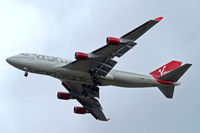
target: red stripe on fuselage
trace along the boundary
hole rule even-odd
[[[171,85],[175,84],[174,83],[173,81],[167,81],[158,79],[156,76],[153,76],[156,81],[162,84]]]

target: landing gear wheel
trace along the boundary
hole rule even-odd
[[[86,91],[84,91],[82,92],[85,97],[89,96],[88,95],[88,92]]]
[[[86,98],[88,95],[87,91],[84,95]]]
[[[26,71],[24,75],[26,78],[28,76],[28,72]]]
[[[102,85],[102,83],[100,79],[98,77],[94,76],[93,79],[94,84],[98,85]]]
[[[96,86],[95,91],[99,92],[99,87],[97,87]]]
[[[99,87],[96,87],[98,86],[94,84],[91,88],[93,90],[99,92]]]

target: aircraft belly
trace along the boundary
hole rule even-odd
[[[63,69],[59,71],[57,71],[58,76],[57,78],[73,82],[85,84],[83,83],[92,83],[92,79],[91,78],[87,78],[86,74],[87,76],[86,72],[76,71],[68,69]]]
[[[109,73],[108,73],[106,77],[101,77],[103,87],[105,85],[111,85],[125,87],[149,87],[158,86],[158,82],[156,82],[154,78],[149,75],[144,75],[133,73],[124,72],[122,71],[113,70]],[[61,67],[54,64],[45,64],[45,66],[40,64],[39,66],[32,66],[32,69],[29,70],[30,72],[47,75],[60,79],[69,81],[77,83],[86,84],[93,84],[92,78],[91,77],[89,73],[81,71],[72,70],[64,68]]]
[[[148,75],[144,75],[133,73],[124,72],[122,71],[113,70],[109,73],[108,73],[106,77],[101,77],[103,87],[105,85],[111,85],[125,87],[147,87],[158,86],[158,84],[153,77],[152,77]],[[72,70],[64,68],[57,66],[54,64],[47,64],[37,66],[39,65],[34,66],[35,64],[29,69],[29,73],[30,72],[47,75],[60,79],[69,81],[77,83],[86,84],[93,84],[92,78],[91,77],[89,73],[81,71]]]
[[[72,70],[60,67],[63,64],[54,64],[40,63],[40,65],[39,65],[35,63],[34,65],[33,63],[31,67],[28,67],[28,71],[34,73],[46,75],[52,76],[52,77],[64,80],[71,81],[71,82],[84,83],[82,84],[92,82],[92,79],[88,77],[86,77],[86,72]]]
[[[113,76],[113,80],[112,80],[107,83],[110,83],[112,85],[124,87],[149,87],[158,86],[159,84],[154,78],[149,75],[145,75],[133,73],[124,72],[120,71],[112,71],[111,74]]]

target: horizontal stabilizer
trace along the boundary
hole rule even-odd
[[[184,64],[184,65],[166,74],[160,77],[157,77],[161,80],[168,81],[173,81],[174,82],[178,81],[181,77],[189,68],[192,64]]]
[[[192,64],[184,64],[183,66],[179,67],[176,69],[169,72],[162,76],[158,77],[158,79],[165,81],[169,81],[174,82],[178,81],[185,72],[189,69]],[[168,98],[173,98],[174,88],[175,86],[173,85],[171,86],[158,87],[163,94]]]
[[[171,86],[167,87],[158,87],[162,93],[167,97],[165,98],[173,98],[174,88],[176,86]]]

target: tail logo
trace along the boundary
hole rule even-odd
[[[176,61],[172,61],[164,65],[150,73],[152,75],[158,77],[163,76],[172,71],[173,71],[181,66],[182,62]]]
[[[167,70],[165,73],[165,70],[166,66],[162,66],[164,67],[158,70],[160,71],[158,71],[162,77],[164,75],[169,72]]]

